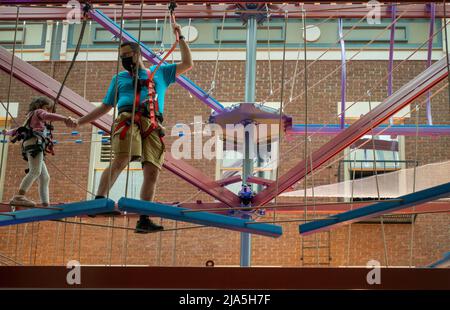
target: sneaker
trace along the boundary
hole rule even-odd
[[[136,233],[144,234],[149,233],[161,231],[165,228],[164,227],[156,224],[153,222],[148,218],[142,218],[138,220],[136,225],[135,232]]]
[[[36,203],[33,201],[28,199],[23,195],[15,195],[10,202],[11,207],[12,206],[16,206],[32,208],[36,206]],[[14,209],[15,211],[15,208]]]

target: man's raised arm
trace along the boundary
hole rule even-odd
[[[188,45],[181,34],[181,30],[179,25],[174,23],[173,28],[174,33],[178,32],[180,36],[179,45],[179,47],[181,55],[181,62],[176,64],[176,75],[179,75],[184,73],[188,71],[193,67],[193,63],[192,59],[191,52]]]

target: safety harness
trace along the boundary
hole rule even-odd
[[[145,86],[148,90],[148,99],[144,105],[140,105],[141,97],[141,89],[137,86],[137,93],[135,97],[135,111],[134,118],[131,116],[120,122],[115,128],[114,133],[116,133],[121,129],[120,136],[119,136],[121,140],[125,139],[127,133],[133,123],[137,125],[140,131],[141,137],[144,139],[148,137],[153,131],[159,128],[159,137],[162,144],[163,142],[164,132],[158,123],[163,123],[163,118],[159,111],[159,107],[155,87],[153,80],[154,72],[152,74],[149,69],[146,69],[148,80],[140,80],[140,86]],[[142,122],[143,117],[148,117],[150,121],[150,125],[146,130]],[[128,112],[133,112],[126,108],[118,111],[119,113]]]
[[[14,135],[11,140],[12,144],[18,141],[22,141],[22,155],[24,160],[28,161],[27,153],[29,153],[33,158],[37,156],[40,152],[44,152],[44,155],[48,153],[54,155],[53,144],[50,133],[53,128],[52,124],[45,123],[45,131],[36,131],[30,126],[32,118],[35,114],[35,111],[31,111],[28,115],[23,126],[19,127]],[[36,142],[37,143],[25,146],[24,142],[29,140],[36,137]],[[38,118],[40,116],[36,115]]]

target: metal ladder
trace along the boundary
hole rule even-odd
[[[331,231],[326,231],[324,232],[316,233],[312,235],[306,236],[301,238],[301,258],[300,258],[302,266],[330,266],[332,258],[331,255]]]

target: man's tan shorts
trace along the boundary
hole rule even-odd
[[[125,127],[123,127],[114,133],[112,140],[112,146],[114,154],[119,155],[128,155],[130,148],[130,139],[131,141],[131,153],[132,161],[136,161],[140,160],[142,163],[149,162],[153,164],[161,170],[164,160],[164,145],[160,139],[160,129],[154,130],[147,138],[142,139],[139,128],[135,123],[133,126],[129,128],[124,139],[120,139],[120,134]],[[123,121],[132,116],[131,113],[123,112],[116,118],[114,127],[116,128]],[[146,117],[142,117],[141,123],[145,132],[150,126],[150,119]]]

